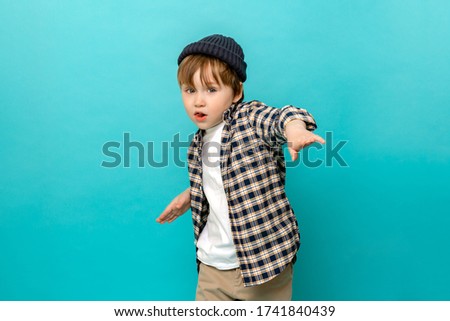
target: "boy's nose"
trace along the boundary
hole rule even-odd
[[[197,93],[196,98],[194,103],[195,107],[201,107],[205,106],[205,102],[204,98],[202,94],[198,94]]]

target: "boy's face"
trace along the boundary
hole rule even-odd
[[[194,73],[193,80],[194,88],[184,84],[181,85],[182,97],[186,112],[191,120],[201,129],[209,129],[220,123],[223,119],[223,114],[232,104],[240,99],[241,93],[234,94],[232,88],[223,84],[220,80],[218,84],[214,79],[210,67],[209,67],[204,71],[206,79],[210,79],[210,82],[203,84],[200,77],[200,70],[198,70]]]

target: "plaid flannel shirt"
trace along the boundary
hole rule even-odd
[[[232,235],[245,286],[253,286],[269,281],[283,271],[290,262],[294,262],[300,245],[300,237],[297,221],[285,193],[285,180],[286,172],[282,146],[286,141],[284,134],[285,125],[291,120],[298,119],[305,121],[308,130],[314,130],[316,126],[314,119],[306,110],[287,105],[281,109],[270,107],[258,101],[252,101],[233,105],[224,113],[223,118],[225,122],[221,138],[220,165],[224,188],[228,204]],[[199,129],[195,135],[188,150],[188,167],[190,180],[191,208],[194,227],[195,245],[208,219],[209,205],[204,193],[202,183],[202,138],[205,131]]]

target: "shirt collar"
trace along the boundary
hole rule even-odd
[[[198,130],[194,136],[193,139],[194,143],[198,144],[197,145],[201,143],[202,142],[202,138],[204,134],[205,130],[201,129],[198,129]]]
[[[237,109],[237,106],[240,104],[235,104],[233,103],[223,114],[223,120],[228,124],[230,123]]]

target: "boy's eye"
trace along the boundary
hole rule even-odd
[[[190,94],[195,92],[195,89],[191,88],[187,88],[186,87],[185,92]]]
[[[212,93],[217,91],[216,88],[212,87],[210,87],[209,89],[208,87],[208,92]]]

